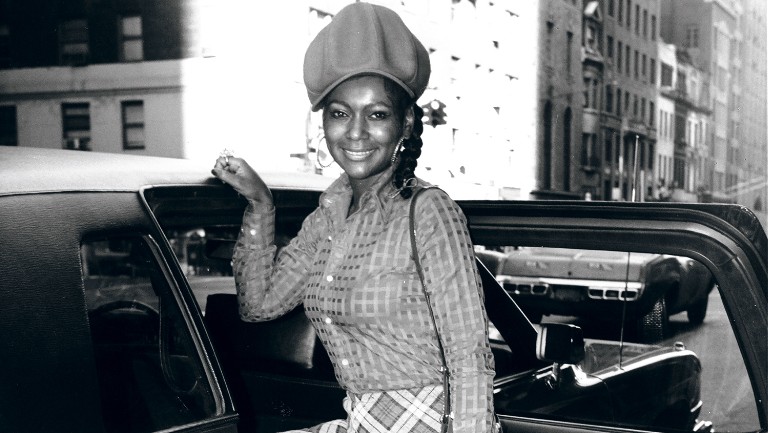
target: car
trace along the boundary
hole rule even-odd
[[[478,252],[479,257],[496,268],[496,278],[533,321],[540,322],[543,315],[566,314],[582,317],[632,321],[636,324],[633,334],[637,340],[652,342],[663,339],[668,333],[669,316],[686,311],[689,322],[699,326],[705,319],[709,296],[715,284],[714,278],[704,265],[688,257],[664,254],[558,248],[533,247],[510,247],[497,258],[499,251],[485,250]]]
[[[0,276],[0,300],[5,307],[0,327],[0,429],[4,431],[103,431],[276,432],[345,416],[340,403],[344,393],[335,380],[327,355],[300,308],[278,319],[261,323],[240,322],[229,260],[246,201],[210,175],[210,166],[176,159],[0,146]],[[708,338],[700,329],[679,331],[672,339],[651,345],[592,335],[574,323],[532,324],[494,275],[480,264],[496,370],[493,399],[504,431],[644,432],[657,431],[751,431],[768,428],[767,273],[765,232],[751,213],[733,205],[685,205],[644,203],[460,201],[476,245],[539,246],[657,253],[689,257],[706,266],[717,282],[714,300],[721,302],[725,338]],[[277,206],[278,241],[292,237],[330,180],[314,175],[263,173]],[[723,372],[734,374],[730,384]]]

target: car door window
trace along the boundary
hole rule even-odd
[[[475,246],[477,256],[536,326],[553,322],[575,324],[584,331],[585,355],[573,380],[551,389],[516,389],[497,393],[497,408],[499,412],[656,430],[689,431],[700,421],[709,421],[717,431],[746,432],[760,429],[757,406],[743,358],[719,293],[719,287],[706,267],[691,258],[659,254],[498,245]],[[501,336],[491,333],[497,344]]]
[[[181,229],[168,229],[165,233],[181,266],[201,310],[205,313],[208,296],[216,294],[236,294],[236,289],[232,267],[232,256],[234,248],[240,229],[240,225],[213,225],[188,227]],[[278,249],[286,245],[295,234],[298,228],[280,225],[276,226],[275,243]]]
[[[117,235],[87,239],[81,245],[82,273],[93,344],[98,372],[105,427],[112,432],[140,432],[161,430],[195,422],[213,416],[216,410],[213,393],[200,357],[165,273],[157,260],[149,239],[138,235]]]

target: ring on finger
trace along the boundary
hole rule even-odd
[[[234,152],[231,150],[227,148],[225,148],[220,152],[219,156],[224,158],[225,159],[225,163],[228,164],[229,162],[229,157],[233,157],[234,156]]]

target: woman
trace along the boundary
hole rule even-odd
[[[355,3],[343,8],[310,45],[305,56],[304,79],[313,110],[323,109],[323,127],[330,154],[344,172],[321,196],[319,208],[307,217],[298,235],[274,257],[274,208],[268,188],[248,164],[236,157],[220,157],[212,172],[249,200],[233,259],[242,320],[266,321],[288,312],[302,303],[333,363],[337,379],[348,394],[343,403],[349,418],[319,425],[307,431],[370,432],[440,432],[443,412],[444,395],[440,347],[411,251],[408,226],[410,198],[416,189],[427,185],[413,175],[421,151],[422,111],[415,102],[427,86],[430,70],[427,51],[392,10],[364,3]],[[466,222],[460,209],[443,191],[432,189],[419,196],[416,208],[417,251],[420,257],[448,369],[454,433],[494,432],[495,428],[492,397],[493,359],[488,340],[488,323]]]

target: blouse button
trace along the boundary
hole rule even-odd
[[[333,239],[333,238],[330,234],[328,237],[329,242],[330,241],[334,240]]]
[[[342,365],[346,367],[347,366],[349,365],[349,361],[346,359],[342,359],[341,362]]]
[[[328,275],[327,277],[326,275],[326,281],[331,282],[335,279],[334,278],[332,275]]]
[[[251,229],[250,232],[251,235],[254,236],[256,235],[256,231],[255,229]]]
[[[332,323],[332,319],[329,317],[325,317],[325,319],[324,320],[326,324],[330,324]]]

